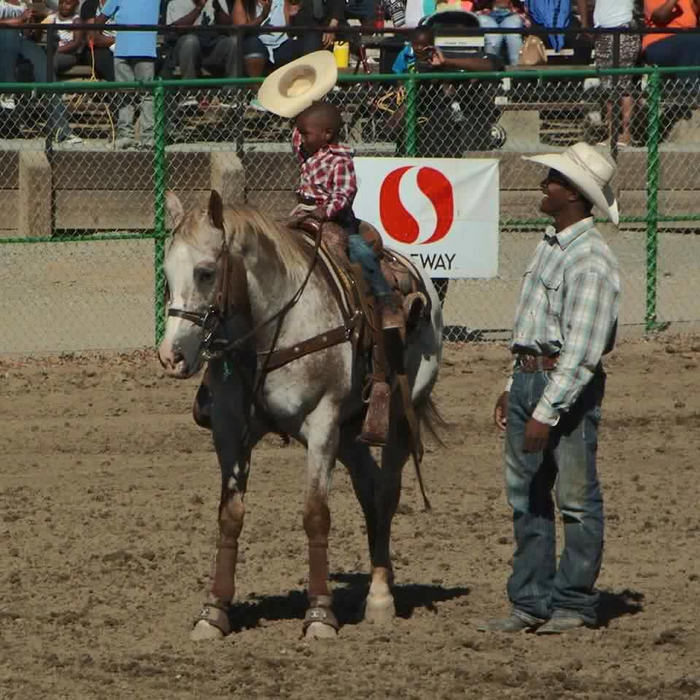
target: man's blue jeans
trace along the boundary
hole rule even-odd
[[[590,624],[595,624],[598,595],[594,589],[601,565],[604,539],[603,500],[596,470],[597,431],[606,376],[600,371],[582,393],[570,412],[561,416],[559,424],[551,429],[549,445],[544,453],[528,454],[523,453],[525,428],[548,382],[548,372],[524,373],[516,370],[509,396],[506,433],[505,462],[507,496],[513,512],[516,549],[513,560],[513,570],[508,583],[508,595],[515,610],[540,619],[548,619],[553,613],[577,615]],[[565,544],[557,567],[556,554],[553,488],[564,525]]]

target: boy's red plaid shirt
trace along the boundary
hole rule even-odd
[[[351,208],[357,192],[357,181],[353,161],[353,150],[347,146],[332,144],[322,148],[310,157],[305,159],[302,152],[302,143],[301,136],[295,127],[292,139],[293,150],[301,165],[301,176],[297,193],[303,200],[313,200],[318,206],[323,208],[328,219],[333,221],[344,208]]]

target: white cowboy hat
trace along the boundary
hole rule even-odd
[[[331,52],[322,50],[308,54],[276,70],[267,77],[261,86],[258,95],[259,102],[269,111],[279,116],[290,118],[295,117],[314,102],[323,98],[336,83],[338,72],[334,56]]]
[[[524,160],[535,162],[546,166],[557,171],[570,181],[581,194],[607,214],[616,226],[619,222],[619,216],[618,205],[610,184],[618,168],[593,147],[580,141],[559,154],[548,154],[528,157],[523,156]]]

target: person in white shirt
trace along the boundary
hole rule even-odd
[[[7,30],[0,30],[0,83],[10,83],[15,82],[16,45],[16,32]],[[10,3],[5,0],[0,0],[0,24],[10,26],[19,26],[31,19],[31,12],[21,4]],[[14,95],[10,94],[1,94],[0,99],[0,110],[9,112],[15,109]]]
[[[182,79],[197,79],[202,66],[224,77],[236,77],[236,54],[234,37],[225,35],[213,30],[209,32],[178,32],[178,38],[174,48],[173,62],[178,65]],[[179,28],[194,27],[204,27],[231,23],[224,0],[170,0],[167,7],[166,21],[168,25]]]
[[[631,75],[619,75],[614,88],[612,76],[604,76],[600,82],[610,98],[607,102],[607,118],[608,140],[600,145],[610,143],[616,138],[618,147],[627,147],[632,145],[632,134],[631,129],[634,101],[632,94],[633,85]],[[614,67],[614,38],[612,34],[598,34],[595,38],[595,63],[598,68],[633,68],[637,63],[641,48],[641,36],[633,34],[621,34],[619,38],[619,65]],[[593,20],[595,29],[615,29],[632,28],[634,21],[633,17],[635,0],[596,0]],[[618,95],[621,106],[621,128],[619,134],[612,134],[612,112],[614,103]],[[586,0],[577,0],[583,28],[590,27],[590,19]]]
[[[0,83],[14,83],[17,79],[16,71],[18,61],[21,57],[31,64],[34,81],[40,83],[48,82],[47,58],[44,50],[20,31],[23,24],[37,20],[34,10],[28,8],[23,0],[0,0],[0,23],[15,28],[0,30]],[[64,147],[71,147],[83,144],[82,140],[71,131],[66,108],[57,93],[33,97],[41,107],[48,112],[47,128],[56,143]],[[11,112],[15,107],[14,96],[10,94],[0,96],[0,106],[4,112]]]

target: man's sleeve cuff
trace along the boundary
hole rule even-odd
[[[539,422],[553,427],[557,425],[560,418],[560,414],[549,406],[544,400],[541,400],[533,412],[532,417]]]

